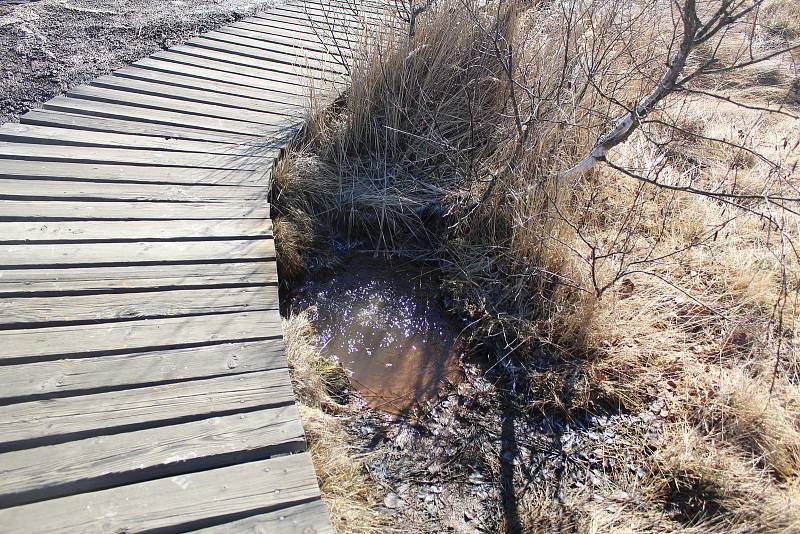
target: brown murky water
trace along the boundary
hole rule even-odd
[[[438,304],[436,287],[421,270],[355,255],[335,274],[310,280],[290,296],[295,311],[311,307],[311,319],[324,353],[340,362],[347,371],[353,386],[371,407],[395,414],[410,414],[425,401],[433,399],[446,383],[461,379],[460,360],[462,345],[458,339],[461,328]]]

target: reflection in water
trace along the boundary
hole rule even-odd
[[[460,329],[456,322],[448,318],[437,302],[437,289],[422,272],[356,255],[334,275],[311,280],[297,290],[293,299],[295,311],[311,307],[310,317],[324,352],[341,363],[350,376],[351,382],[371,407],[395,414],[408,413],[421,402],[432,399],[446,382],[459,380],[460,374],[459,360],[461,344],[457,340]]]

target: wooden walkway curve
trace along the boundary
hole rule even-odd
[[[4,532],[180,532],[199,529],[223,532],[332,532],[310,460],[287,369],[278,310],[277,276],[268,195],[273,158],[302,125],[309,80],[332,95],[344,81],[345,70],[331,50],[359,28],[362,18],[378,17],[379,7],[365,4],[357,16],[344,1],[292,0],[142,60],[57,97],[0,130],[0,530]]]

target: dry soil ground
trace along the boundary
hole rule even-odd
[[[268,0],[34,0],[18,4],[0,1],[0,123],[17,121],[20,115],[74,86],[86,82],[161,49],[166,48],[221,25],[242,18],[275,1]]]

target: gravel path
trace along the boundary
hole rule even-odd
[[[271,0],[36,0],[16,5],[0,2],[0,123],[16,122],[20,115],[74,86],[88,81],[141,58],[224,24],[237,20],[275,2]]]

